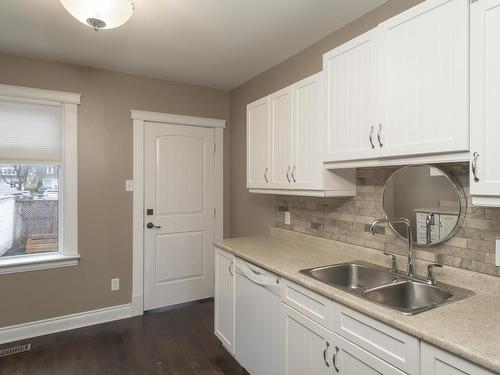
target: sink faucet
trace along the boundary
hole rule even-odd
[[[377,224],[386,223],[392,224],[399,223],[405,224],[407,228],[408,254],[408,263],[406,275],[407,277],[411,278],[415,277],[414,261],[412,247],[412,236],[411,223],[408,219],[404,218],[399,218],[392,220],[384,218],[380,219],[373,221],[370,227],[370,233],[375,236],[375,227]]]

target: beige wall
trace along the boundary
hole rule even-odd
[[[2,304],[0,315],[0,327],[9,325],[131,302],[132,216],[132,194],[124,190],[125,179],[132,179],[132,129],[130,117],[130,108],[137,109],[225,119],[229,118],[229,92],[111,72],[0,54],[0,83],[48,89],[82,93],[82,103],[78,109],[79,203],[79,247],[82,258],[79,266],[0,276],[0,293]],[[229,195],[226,189],[225,233],[229,234]],[[110,279],[120,277],[120,291],[110,292]],[[225,189],[229,186],[229,174],[225,173]],[[231,159],[226,158],[226,173]]]
[[[422,1],[423,0],[389,0],[388,2],[376,9],[300,52],[282,63],[272,68],[238,87],[231,92],[231,132],[230,136],[231,156],[231,164],[230,168],[231,178],[231,233],[233,237],[260,234],[266,234],[273,223],[273,197],[255,194],[249,194],[246,188],[246,105],[251,102],[299,80],[322,70],[322,54],[362,33],[371,29],[381,22],[397,14]]]

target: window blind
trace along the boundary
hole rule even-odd
[[[5,163],[14,162],[21,163],[40,162],[55,164],[61,163],[62,155],[62,138],[63,118],[62,107],[49,105],[4,101],[0,100],[0,163]]]

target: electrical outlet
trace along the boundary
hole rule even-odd
[[[286,225],[290,225],[291,223],[290,213],[289,211],[285,211],[285,223]]]
[[[500,266],[500,239],[496,239],[496,253],[495,260],[496,266]]]
[[[133,180],[126,180],[125,183],[125,190],[128,192],[133,191]]]
[[[120,279],[119,278],[115,278],[111,280],[111,291],[115,291],[119,290],[120,286],[119,283]]]

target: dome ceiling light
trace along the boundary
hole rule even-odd
[[[91,27],[96,31],[103,29],[112,29],[121,26],[129,20],[134,12],[135,6],[133,2],[129,0],[60,0],[65,9],[74,17],[81,22]]]

